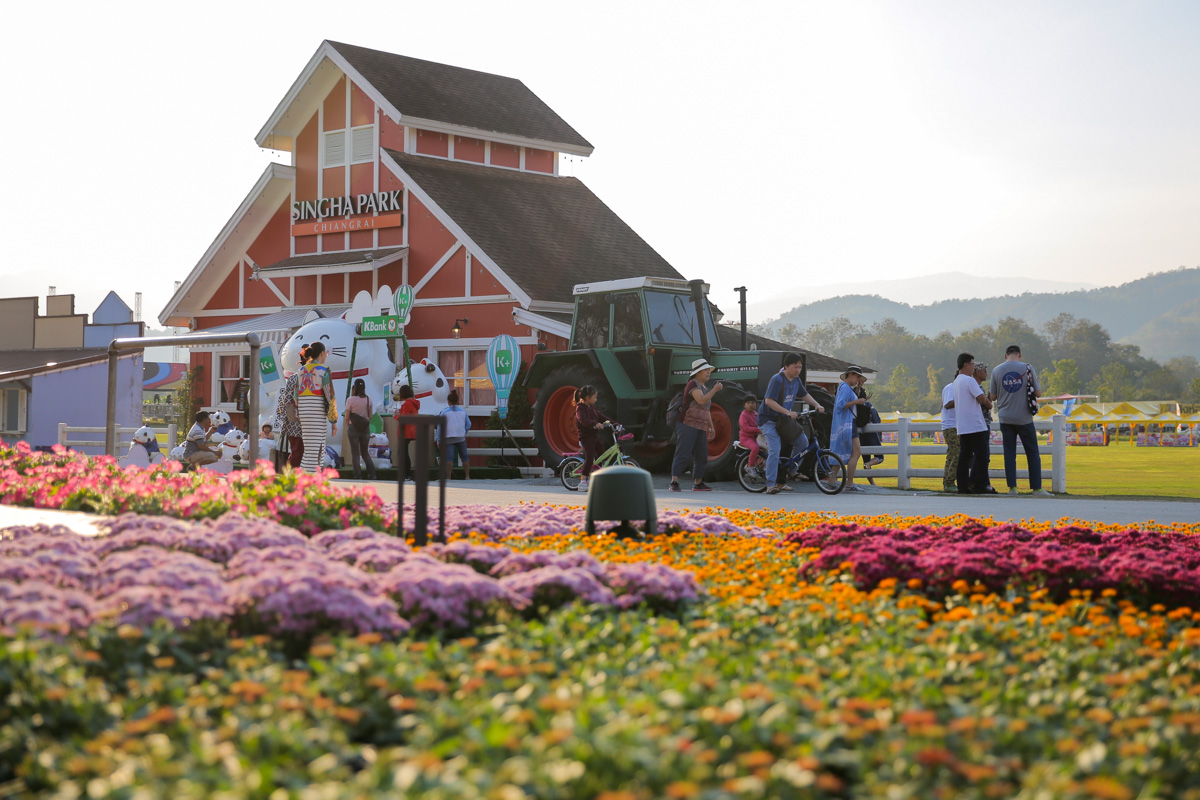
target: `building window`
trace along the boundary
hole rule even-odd
[[[351,164],[371,162],[374,160],[374,125],[351,128]]]
[[[462,406],[471,406],[474,413],[489,413],[496,405],[496,391],[487,371],[487,349],[464,349],[439,350],[436,354],[436,360],[452,389],[458,390]]]
[[[346,130],[342,130],[326,132],[323,136],[323,167],[333,167],[344,166],[346,162]]]
[[[7,433],[25,433],[27,429],[26,425],[27,415],[27,392],[23,389],[2,389],[0,393],[0,431]]]
[[[250,359],[248,355],[219,355],[218,360],[213,397],[217,406],[226,410],[233,410],[237,407],[239,387],[244,383],[248,384],[250,364]]]

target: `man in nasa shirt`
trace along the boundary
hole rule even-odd
[[[1020,438],[1027,460],[1031,490],[1036,495],[1049,494],[1042,489],[1041,461],[1035,426],[1027,397],[1028,387],[1032,384],[1034,397],[1040,397],[1042,393],[1037,376],[1030,365],[1022,361],[1022,353],[1020,347],[1014,344],[1007,347],[1004,361],[993,370],[989,388],[989,398],[995,403],[1002,436],[1005,477],[1009,494],[1017,494],[1016,463],[1016,438]]]

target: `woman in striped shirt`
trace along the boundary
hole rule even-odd
[[[298,374],[296,390],[296,399],[303,442],[303,454],[301,468],[310,473],[320,470],[328,435],[335,436],[337,429],[337,409],[330,371],[324,365],[328,352],[322,342],[315,342],[300,350],[304,365]],[[332,431],[326,424],[332,422]]]

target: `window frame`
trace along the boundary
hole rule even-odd
[[[459,346],[431,347],[433,361],[443,373],[451,389],[456,388],[456,382],[461,381],[465,397],[462,397],[462,406],[470,416],[487,416],[498,407],[498,396],[495,395],[496,389],[489,375],[478,377],[469,377],[471,352],[483,353],[486,370],[486,357],[488,346],[472,345]],[[441,354],[459,352],[462,357],[462,375],[447,375],[441,367]],[[493,396],[491,404],[478,404],[472,402],[471,382],[482,382],[490,386]]]
[[[8,435],[22,435],[28,433],[28,425],[29,391],[19,386],[9,386],[0,389],[0,433]],[[11,393],[15,393],[17,401],[17,411],[18,427],[10,430],[7,426]]]
[[[232,402],[221,402],[221,383],[225,381],[234,381],[235,379],[222,377],[220,367],[222,358],[229,357],[235,357],[239,359],[239,375],[236,381],[249,380],[250,356],[249,351],[243,352],[222,352],[214,353],[214,365],[212,370],[211,389],[210,397],[211,401],[209,408],[213,410],[221,410],[231,413],[242,413],[238,410],[236,399]]]

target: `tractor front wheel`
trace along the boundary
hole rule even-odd
[[[579,452],[579,437],[575,419],[574,391],[585,385],[594,386],[599,392],[598,407],[608,415],[613,401],[610,386],[599,371],[588,367],[578,366],[563,366],[550,373],[537,393],[533,409],[533,427],[535,443],[543,460],[547,467],[556,468],[566,454]]]

